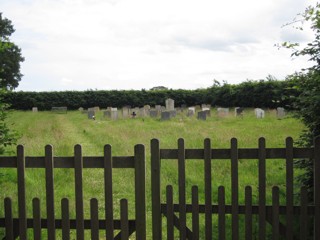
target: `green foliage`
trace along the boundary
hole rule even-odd
[[[298,15],[300,19],[294,21],[290,24],[302,24],[296,29],[304,30],[303,26],[307,22],[309,22],[314,34],[314,40],[310,42],[305,46],[302,46],[298,43],[289,43],[285,42],[282,46],[293,50],[292,56],[308,56],[310,61],[316,63],[311,67],[307,69],[304,69],[300,72],[288,77],[296,84],[295,87],[300,93],[294,102],[294,106],[297,111],[297,117],[300,118],[307,128],[307,129],[303,131],[298,142],[299,145],[304,146],[312,146],[314,138],[320,136],[320,56],[320,4],[318,3],[314,6],[309,6],[303,13]],[[310,199],[312,199],[314,182],[313,181],[313,162],[302,159],[296,162],[297,167],[307,170],[307,174],[300,177],[300,182],[304,185],[308,186]]]
[[[11,22],[11,21],[5,18],[2,18],[2,13],[0,13],[0,88],[13,89],[17,87],[22,76],[20,72],[20,62],[24,62],[24,58],[21,55],[21,49],[16,45],[10,41],[9,36],[15,31]]]
[[[7,118],[7,112],[8,104],[7,104],[2,101],[2,97],[5,93],[5,90],[1,90],[0,93],[0,154],[4,154],[5,153],[5,149],[8,145],[9,146],[16,144],[18,136],[16,132],[10,129],[6,120]]]
[[[271,108],[282,107],[291,108],[293,98],[299,94],[298,89],[293,89],[294,83],[292,79],[280,81],[268,76],[267,80],[253,81],[248,81],[235,85],[225,83],[221,84],[216,83],[211,87],[206,89],[188,90],[147,90],[97,91],[90,90],[86,91],[43,92],[11,92],[6,95],[5,101],[10,103],[12,109],[23,110],[29,110],[33,107],[38,107],[39,110],[49,110],[53,107],[62,106],[67,106],[69,110],[74,110],[80,107],[86,108],[96,106],[104,108],[111,106],[120,108],[129,105],[133,107],[140,107],[144,105],[164,105],[166,99],[171,98],[175,100],[175,105],[180,106],[183,104],[190,106],[199,105],[203,103],[211,104],[212,106],[231,107],[237,106],[242,107],[254,107]]]

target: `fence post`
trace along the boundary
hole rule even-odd
[[[48,239],[52,240],[56,239],[55,234],[55,220],[54,189],[54,178],[53,171],[54,167],[53,154],[53,149],[51,145],[47,145],[46,147],[45,145],[45,164],[46,184],[46,199],[47,221],[48,221],[47,225]]]
[[[145,187],[145,150],[144,145],[140,144],[139,144],[135,146],[134,151],[135,173],[135,204],[136,210],[135,214],[136,220],[136,239],[146,240],[146,210]]]
[[[204,163],[205,167],[204,171],[205,179],[205,239],[210,240],[212,239],[212,183],[211,162],[211,140],[208,138],[204,140]]]
[[[231,175],[232,203],[232,239],[234,240],[238,240],[239,238],[239,229],[238,204],[239,191],[238,188],[238,152],[237,139],[232,137],[231,142]]]
[[[179,224],[180,230],[180,240],[185,240],[186,238],[186,203],[185,174],[185,152],[184,139],[180,138],[179,140],[178,138],[178,175],[179,195],[179,218],[180,226]]]
[[[159,140],[157,139],[152,139],[151,142],[151,181],[152,203],[152,226],[153,240],[161,240],[162,238],[162,227],[161,214],[161,210],[160,185],[160,164],[161,166],[160,157],[160,153]]]
[[[258,161],[259,175],[259,225],[259,239],[265,239],[266,231],[266,148],[265,138],[259,138],[259,157]]]
[[[114,235],[114,225],[113,220],[114,222],[113,215],[113,195],[112,174],[112,170],[113,166],[112,159],[111,145],[105,145],[104,148],[104,172],[105,202],[105,209],[106,229],[106,238],[109,239],[113,239]]]
[[[320,239],[320,137],[317,137],[314,142],[314,191],[315,211],[315,220],[314,224],[315,234],[314,239]]]
[[[293,239],[293,139],[289,136],[286,140],[286,239]]]
[[[18,198],[19,218],[19,231],[20,239],[22,240],[26,240],[27,238],[27,226],[26,211],[26,207],[25,176],[25,161],[24,148],[22,145],[18,145],[17,148],[17,162],[18,192]]]
[[[77,239],[80,240],[84,240],[84,222],[83,201],[83,180],[82,176],[83,164],[82,152],[81,145],[77,144],[74,148],[74,164],[75,170],[74,168],[75,176],[75,191],[76,199],[75,197],[76,203],[75,201],[76,211],[76,221]]]

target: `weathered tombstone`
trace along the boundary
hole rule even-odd
[[[202,104],[201,107],[202,109],[207,108],[209,108],[210,110],[211,106],[210,104]]]
[[[94,119],[95,117],[95,111],[92,109],[88,109],[87,116],[88,114],[88,119]]]
[[[223,117],[228,116],[229,112],[229,108],[218,108],[217,111],[218,111],[218,115],[219,117]]]
[[[118,118],[118,112],[117,108],[111,108],[111,119],[113,120],[117,120]]]
[[[211,108],[205,107],[201,109],[203,110],[202,111],[206,112],[208,118],[209,117],[211,116],[211,112],[210,109]]]
[[[82,112],[84,109],[83,107],[79,107],[78,110]]]
[[[38,108],[37,107],[33,107],[32,110],[32,112],[38,112]]]
[[[149,110],[151,109],[150,105],[144,105],[144,109]]]
[[[170,120],[171,116],[171,115],[170,111],[162,111],[161,114],[161,121]]]
[[[277,118],[280,119],[284,118],[285,116],[285,109],[281,107],[278,107],[277,110]]]
[[[199,119],[197,120],[206,120],[207,115],[206,111],[202,111],[198,112],[197,118]]]
[[[259,108],[257,108],[253,111],[255,111],[255,114],[257,118],[264,118],[265,116],[265,111]]]
[[[95,113],[96,112],[100,111],[100,107],[96,106],[94,108]]]
[[[236,117],[241,116],[239,117],[243,116],[243,108],[240,107],[236,107],[235,110],[235,115]]]
[[[150,115],[150,117],[155,118],[159,117],[158,116],[159,111],[155,109],[150,109],[149,113]]]
[[[195,108],[196,107],[189,107],[188,109],[187,116],[190,117],[194,115],[196,111]]]
[[[155,105],[155,109],[159,111],[160,113],[161,109],[161,105]]]
[[[166,106],[166,110],[170,111],[174,110],[174,100],[169,98],[168,100],[167,98],[165,102]]]

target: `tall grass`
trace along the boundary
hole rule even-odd
[[[104,118],[100,111],[95,121],[87,119],[87,116],[77,111],[72,111],[65,114],[58,114],[50,112],[40,112],[36,113],[20,111],[13,111],[8,120],[13,123],[16,130],[22,134],[19,143],[25,146],[26,156],[43,156],[45,144],[53,144],[55,156],[72,156],[74,144],[82,144],[84,156],[103,155],[103,145],[112,144],[112,156],[118,156],[133,155],[134,144],[144,144],[146,149],[146,167],[148,230],[147,237],[151,239],[151,201],[150,178],[150,139],[155,138],[160,139],[160,148],[176,148],[178,138],[185,138],[186,148],[202,148],[204,138],[211,138],[213,148],[230,148],[230,138],[237,137],[239,148],[257,148],[259,137],[266,137],[266,147],[285,147],[285,137],[291,136],[296,140],[304,126],[297,120],[288,116],[281,120],[277,119],[274,112],[267,112],[265,119],[256,119],[252,109],[246,109],[243,118],[235,117],[231,114],[223,118],[219,118],[214,111],[207,121],[197,120],[195,116],[190,118],[182,114],[169,121],[162,121],[150,118],[122,119],[115,121]],[[114,169],[113,178],[115,217],[119,217],[119,200],[124,197],[129,199],[130,218],[134,216],[134,172],[130,169]],[[85,218],[89,218],[90,211],[89,206],[90,198],[94,197],[99,200],[99,215],[104,216],[103,170],[98,169],[83,169],[84,187]],[[74,217],[75,208],[74,195],[74,173],[72,169],[54,169],[55,182],[56,216],[60,218],[60,200],[67,196],[70,200],[71,217]],[[42,216],[46,217],[45,206],[45,184],[44,169],[26,169],[26,176],[28,211],[28,217],[32,215],[31,204],[31,199],[38,196],[41,200]],[[220,185],[226,186],[226,202],[231,203],[231,166],[230,161],[220,160],[214,160],[212,166],[212,183],[213,201],[217,204],[217,190]],[[239,165],[239,202],[244,203],[244,189],[246,185],[252,185],[254,199],[257,203],[258,169],[256,160],[240,160]],[[191,203],[191,185],[198,185],[200,203],[204,203],[204,187],[203,162],[190,160],[186,165],[187,202]],[[0,169],[0,186],[2,190],[0,194],[0,201],[3,202],[4,197],[11,197],[14,203],[14,213],[17,217],[17,188],[16,169]],[[271,187],[278,184],[283,193],[285,181],[284,162],[280,160],[269,160],[267,164],[267,196],[269,203],[271,199]],[[177,161],[163,161],[161,170],[162,192],[162,200],[165,201],[165,187],[169,184],[173,185],[175,202],[178,198]],[[8,149],[10,155],[15,155],[15,148]],[[0,207],[0,216],[3,216],[3,207]]]

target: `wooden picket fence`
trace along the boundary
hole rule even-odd
[[[62,239],[70,239],[70,229],[76,229],[76,239],[80,240],[85,238],[85,229],[91,229],[91,239],[99,239],[99,229],[105,229],[105,234],[107,239],[128,239],[131,234],[135,232],[136,239],[146,239],[145,176],[145,149],[143,145],[136,145],[134,149],[134,156],[112,156],[111,146],[107,144],[104,148],[104,155],[101,157],[88,157],[82,156],[82,149],[80,145],[75,145],[73,157],[53,157],[53,147],[48,144],[45,148],[45,157],[25,157],[23,145],[17,147],[17,157],[0,157],[0,168],[17,168],[18,206],[18,218],[13,218],[12,211],[12,202],[10,198],[5,198],[4,203],[5,216],[0,218],[0,228],[5,228],[5,240],[18,238],[22,240],[27,239],[27,228],[33,228],[34,239],[41,239],[41,229],[47,229],[47,233],[48,239],[56,239],[56,229],[62,229]],[[126,199],[120,199],[120,219],[114,219],[112,172],[112,168],[132,168],[135,172],[135,220],[128,220],[128,203]],[[105,219],[98,219],[98,202],[96,198],[90,199],[90,219],[84,219],[83,178],[83,168],[104,168]],[[69,202],[67,198],[61,199],[61,219],[55,219],[55,212],[54,179],[54,168],[69,168],[74,169],[75,189],[75,203],[76,219],[70,219],[69,214]],[[47,218],[45,219],[40,216],[40,201],[37,197],[33,199],[33,218],[26,218],[26,189],[25,174],[26,168],[45,168],[46,198],[46,206]],[[114,234],[115,229],[121,230],[115,237]]]
[[[5,229],[5,239],[27,239],[27,229],[33,229],[34,239],[41,239],[41,231],[47,230],[48,239],[56,239],[56,229],[62,230],[62,239],[70,239],[70,229],[76,229],[76,239],[85,239],[85,229],[90,230],[91,239],[99,239],[101,230],[105,230],[105,239],[129,239],[131,235],[137,240],[146,240],[146,200],[151,201],[152,209],[152,236],[153,240],[168,239],[200,239],[204,235],[206,239],[264,239],[268,237],[267,226],[272,226],[272,239],[305,239],[311,227],[313,231],[313,239],[320,240],[320,138],[316,138],[314,148],[294,148],[292,138],[286,139],[286,148],[266,148],[265,139],[260,138],[258,148],[238,148],[236,139],[231,139],[231,147],[227,149],[212,149],[210,139],[205,139],[203,149],[186,149],[184,139],[179,139],[177,148],[171,149],[161,149],[159,140],[151,139],[151,198],[146,198],[145,189],[146,181],[145,170],[145,147],[141,144],[134,146],[134,156],[112,156],[111,145],[105,145],[103,156],[96,157],[82,156],[82,149],[80,145],[75,145],[73,157],[57,157],[53,155],[53,148],[49,145],[45,147],[45,157],[25,157],[24,146],[17,146],[17,155],[12,157],[0,157],[0,168],[15,168],[17,172],[18,202],[18,217],[14,217],[12,213],[13,206],[10,198],[4,198],[4,216],[0,216],[0,228]],[[135,194],[135,219],[128,219],[128,203],[126,199],[120,200],[120,219],[114,219],[113,192],[113,168],[130,168],[134,170]],[[98,201],[94,197],[90,202],[90,219],[84,219],[83,178],[82,172],[84,168],[99,168],[104,170],[105,216],[101,220],[98,216]],[[75,189],[75,219],[70,219],[69,212],[69,201],[65,198],[61,200],[61,219],[55,217],[54,172],[55,168],[65,168],[74,169]],[[45,169],[46,205],[46,218],[41,217],[40,202],[38,198],[33,199],[33,218],[27,218],[25,173],[27,168],[34,168]],[[301,201],[299,205],[294,204],[294,187],[293,160],[301,158],[311,159],[314,163],[314,201],[310,204],[307,199],[307,193],[305,188],[301,188]],[[279,189],[276,185],[272,191],[272,205],[266,205],[266,162],[270,159],[284,159],[286,167],[286,205],[279,205]],[[251,159],[258,159],[258,205],[253,205],[252,189],[248,185],[245,189],[245,204],[239,204],[239,189],[238,160],[246,161]],[[217,205],[212,202],[212,162],[217,160],[231,161],[231,204],[226,204],[225,190],[224,186],[219,187]],[[186,160],[196,160],[203,164],[204,174],[198,177],[204,180],[204,204],[199,203],[199,193],[198,186],[192,186],[192,203],[186,203]],[[166,186],[166,196],[161,196],[161,161],[177,161],[178,167],[178,203],[173,202],[173,189],[171,185]],[[253,216],[258,216],[258,236],[253,236]],[[214,229],[213,220],[214,215],[218,217],[218,234],[213,236]],[[239,220],[242,215],[245,219],[245,227],[242,233],[239,229]],[[204,213],[205,227],[199,226],[199,215]],[[225,220],[231,215],[231,225],[229,230]],[[300,218],[300,224],[296,227],[294,219]],[[166,227],[164,230],[162,222],[166,218]],[[186,224],[190,216],[193,224]],[[311,219],[313,226],[307,226]],[[226,235],[231,228],[231,236]],[[119,234],[114,230],[120,230]]]
[[[151,166],[152,198],[152,224],[154,240],[167,239],[199,239],[199,214],[205,214],[204,236],[206,240],[213,239],[247,239],[266,239],[267,235],[266,230],[268,222],[272,227],[272,239],[307,239],[309,229],[308,224],[311,216],[314,225],[313,239],[320,239],[320,138],[315,139],[315,148],[294,148],[292,138],[286,138],[286,148],[266,148],[265,139],[261,137],[258,149],[239,149],[237,145],[237,139],[231,139],[231,149],[212,149],[210,139],[205,139],[203,149],[185,149],[184,139],[178,139],[178,149],[161,149],[159,141],[155,138],[151,142]],[[293,159],[307,158],[314,160],[314,193],[314,203],[308,203],[306,188],[301,188],[301,202],[299,206],[294,205],[293,184]],[[284,159],[286,167],[286,206],[279,206],[279,188],[275,185],[272,190],[272,205],[266,205],[266,162],[270,159]],[[245,160],[258,159],[258,185],[259,192],[258,205],[252,205],[252,190],[250,186],[245,187],[245,205],[239,205],[239,189],[238,160]],[[226,204],[224,186],[220,186],[218,190],[218,204],[213,204],[212,197],[212,163],[216,160],[231,160],[231,205]],[[203,161],[204,171],[204,176],[198,176],[204,179],[205,203],[199,204],[197,185],[192,187],[192,204],[186,204],[186,162],[190,159]],[[162,203],[161,188],[161,162],[167,160],[177,160],[178,168],[178,203],[173,203],[173,189],[171,185],[166,186],[166,201]],[[253,236],[252,230],[253,222],[253,215],[258,215],[258,236]],[[212,217],[213,213],[218,216],[218,231],[217,236],[213,236],[213,226]],[[231,215],[231,236],[226,236],[226,215]],[[239,232],[239,215],[245,215],[245,227],[244,232]],[[187,215],[192,218],[192,228],[187,227]],[[294,224],[293,219],[297,217],[301,220],[298,229]],[[161,228],[163,217],[167,219],[165,229]],[[278,219],[283,215],[285,219],[285,224]],[[174,236],[174,229],[178,229],[178,236]],[[166,236],[162,235],[166,230]]]

